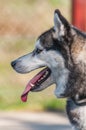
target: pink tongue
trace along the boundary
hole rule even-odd
[[[25,90],[21,96],[21,100],[24,102],[28,101],[27,100],[28,92],[30,91],[31,87],[31,85],[29,84],[27,85]]]
[[[30,80],[25,89],[22,95],[21,96],[21,100],[24,102],[28,101],[27,100],[27,98],[28,94],[32,87],[31,85],[34,85],[34,87],[36,83],[42,76],[43,75],[44,75],[47,69],[46,67],[45,69],[44,69],[40,72],[32,79]]]

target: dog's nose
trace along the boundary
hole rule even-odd
[[[16,61],[12,61],[11,64],[12,67],[14,68],[16,64]]]

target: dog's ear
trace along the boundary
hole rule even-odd
[[[55,32],[54,37],[59,39],[61,36],[65,36],[66,33],[67,35],[67,33],[70,29],[70,24],[68,22],[62,15],[58,9],[56,9],[54,13],[54,24]]]

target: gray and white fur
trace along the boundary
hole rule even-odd
[[[38,68],[44,67],[48,67],[51,71],[51,74],[49,78],[37,88],[36,88],[32,91],[40,91],[44,89],[52,84],[56,85],[55,93],[56,97],[61,98],[67,98],[67,112],[69,119],[75,130],[86,130],[86,34],[82,32],[75,27],[70,24],[69,23],[62,15],[59,10],[55,10],[54,15],[54,27],[53,27],[38,37],[35,47],[35,49],[30,53],[23,56],[12,62],[12,65],[15,70],[20,73],[27,73]]]

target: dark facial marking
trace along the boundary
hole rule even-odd
[[[40,39],[40,41],[43,47],[48,50],[50,48],[51,49],[53,45],[53,34],[55,31],[52,27],[51,29],[45,32],[40,36],[39,37],[38,39]]]

